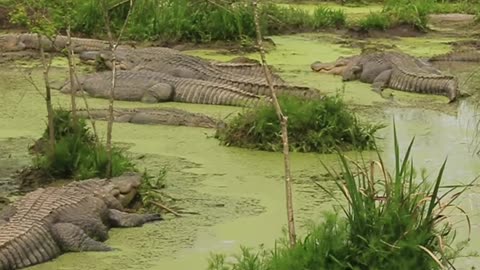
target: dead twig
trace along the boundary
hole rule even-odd
[[[181,215],[172,209],[158,202],[152,201],[153,202],[149,202],[160,208],[165,210],[170,213],[171,213],[177,217],[181,217]]]

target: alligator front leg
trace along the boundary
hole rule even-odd
[[[113,227],[136,227],[141,226],[145,223],[164,219],[158,214],[142,214],[128,213],[124,212],[114,209],[109,209],[109,213],[108,215],[110,222]]]
[[[381,94],[384,89],[384,88],[388,87],[388,84],[390,80],[392,72],[391,68],[390,70],[386,70],[380,73],[374,80],[372,84],[372,90]]]
[[[70,251],[74,252],[87,251],[112,251],[113,249],[101,242],[95,240],[89,237],[80,227],[70,223],[57,223],[52,226],[51,232],[56,242],[62,250],[66,252]]]
[[[172,85],[165,83],[158,83],[146,90],[141,100],[142,102],[149,103],[154,103],[173,100],[174,93],[174,89]]]

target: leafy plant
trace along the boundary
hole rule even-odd
[[[158,190],[165,188],[165,184],[167,173],[166,167],[162,167],[159,171],[157,176],[153,176],[149,174],[145,171],[143,175],[142,184],[139,192],[141,196],[144,207],[149,208],[153,207],[152,202],[159,200],[158,194]]]

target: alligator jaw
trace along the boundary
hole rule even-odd
[[[314,62],[311,66],[311,69],[316,72],[319,72],[328,74],[341,75],[345,69],[346,67],[345,65],[341,65],[335,62],[336,63],[321,63],[320,61],[316,61],[318,62]]]

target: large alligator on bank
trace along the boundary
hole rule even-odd
[[[164,73],[144,70],[134,71],[116,71],[116,83],[114,91],[114,99],[118,100],[133,101],[140,101],[148,103],[165,102],[170,101],[203,104],[243,106],[254,106],[261,102],[266,101],[263,98],[228,85],[199,80],[175,77]],[[75,86],[77,91],[81,89],[94,97],[108,98],[112,79],[112,71],[104,71],[88,75],[79,78],[81,87]],[[68,82],[62,87],[61,91],[65,93],[71,93],[70,83]]]
[[[115,55],[117,60],[118,66],[123,70],[147,70],[166,73],[175,77],[195,79],[210,82],[226,84],[257,95],[263,95],[270,96],[270,91],[269,86],[262,72],[258,73],[260,69],[256,66],[257,74],[250,73],[247,75],[232,71],[198,57],[184,54],[174,49],[159,47],[133,49],[127,48],[119,48]],[[290,85],[277,80],[274,85],[279,94],[288,94],[306,98],[319,96],[319,92],[315,89],[303,86]],[[104,65],[111,69],[112,68],[111,57],[111,52],[107,51],[103,51],[98,54]],[[89,57],[92,57],[91,52]]]
[[[114,111],[114,121],[123,123],[144,124],[151,124],[149,125],[158,124],[163,125],[184,126],[210,128],[215,128],[224,125],[223,121],[215,119],[203,114],[190,112],[174,108],[137,108],[133,109],[115,108]],[[90,117],[99,120],[108,120],[108,109],[90,109],[89,111],[83,110],[78,110],[77,114],[85,118]]]
[[[315,62],[311,65],[311,69],[318,72],[326,72],[341,75],[344,81],[359,80],[366,83],[371,83],[373,90],[381,92],[386,87],[403,91],[441,95],[448,97],[451,102],[455,101],[459,94],[458,85],[458,80],[453,76],[444,74],[439,70],[428,64],[414,57],[404,53],[389,51],[390,52],[371,52],[349,57],[341,57],[332,63],[327,63]]]
[[[110,180],[104,179],[94,179],[71,183],[63,187],[55,187],[41,188],[28,194],[0,212],[0,270],[14,270],[45,262],[55,258],[65,252],[92,251],[110,251],[113,249],[102,242],[108,238],[108,228],[113,227],[135,227],[151,221],[162,220],[158,214],[142,214],[128,213],[124,211],[133,200],[141,183],[141,175],[135,174],[127,174]]]

